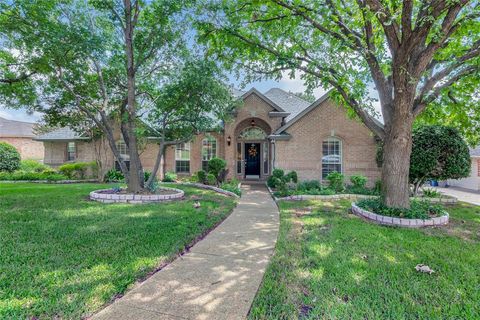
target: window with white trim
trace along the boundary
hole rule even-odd
[[[76,146],[75,142],[71,141],[72,142],[68,142],[66,148],[66,160],[69,161],[74,161],[76,158]]]
[[[124,140],[120,140],[116,142],[116,147],[120,155],[120,159],[124,162],[128,170],[130,166],[130,157],[129,153],[128,148]],[[115,168],[120,171],[120,166],[118,160],[116,160],[115,163]]]
[[[329,173],[335,171],[341,173],[342,171],[342,144],[340,140],[335,138],[330,138],[323,141],[322,146],[322,179],[326,179]]]
[[[207,135],[202,141],[202,170],[207,171],[208,171],[208,161],[217,156],[217,142],[216,138],[210,135]]]
[[[187,143],[183,143],[179,144],[176,145],[175,155],[176,171],[178,173],[190,173],[190,144],[188,141]]]

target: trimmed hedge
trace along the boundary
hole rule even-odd
[[[21,158],[19,153],[16,149],[16,148],[9,144],[4,142],[0,142],[0,171],[3,171],[12,172],[20,168],[20,162]]]
[[[94,161],[90,162],[86,162],[68,163],[63,165],[58,168],[59,172],[64,175],[70,179],[83,179],[87,178],[96,177],[97,169],[97,163]]]
[[[23,181],[21,180],[30,181],[44,180],[51,181],[68,180],[67,176],[57,173],[48,170],[44,172],[28,172],[19,170],[14,172],[0,172],[0,180],[5,181]]]

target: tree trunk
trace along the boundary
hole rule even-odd
[[[154,178],[155,178],[161,163],[161,158],[162,160],[165,148],[165,146],[164,140],[163,138],[159,145],[159,149],[154,166],[150,177],[146,183],[146,187],[150,187],[154,180]]]
[[[128,0],[124,0],[125,10],[125,27],[124,32],[127,75],[127,111],[128,117],[127,122],[128,140],[127,144],[129,149],[130,163],[128,190],[134,193],[138,193],[144,189],[144,177],[142,165],[139,157],[135,126],[136,116],[135,95],[136,87],[135,89],[136,75],[134,60],[134,49],[133,40],[134,24],[132,20],[132,3]]]
[[[396,105],[394,109],[397,113],[402,113],[402,108],[406,113],[394,115],[390,124],[386,124],[385,129],[385,133],[383,154],[382,181],[383,201],[386,206],[398,208],[410,208],[410,203],[409,196],[410,192],[409,187],[409,176],[410,158],[412,147],[412,133],[413,117],[405,105]]]

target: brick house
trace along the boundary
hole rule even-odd
[[[475,148],[470,148],[470,157],[471,161],[470,174],[468,177],[461,179],[450,179],[446,181],[446,184],[453,186],[472,190],[476,191],[480,191],[480,145]]]
[[[369,184],[373,184],[381,176],[375,160],[376,146],[374,135],[359,121],[349,118],[345,108],[336,104],[327,93],[312,104],[292,94],[277,88],[271,89],[264,94],[253,88],[247,92],[236,94],[243,102],[234,115],[233,120],[225,123],[221,132],[210,132],[199,134],[190,142],[167,148],[162,164],[164,171],[175,171],[179,176],[192,174],[206,167],[208,160],[215,156],[224,158],[227,162],[230,177],[236,177],[241,180],[256,179],[265,180],[271,173],[273,168],[297,171],[301,180],[314,179],[323,180],[330,171],[338,171],[348,176],[355,174],[362,174],[369,178]],[[54,166],[70,161],[100,161],[102,170],[106,171],[115,165],[115,160],[105,141],[98,139],[94,141],[77,134],[68,129],[60,129],[36,138],[45,143],[45,163]],[[152,137],[142,149],[140,157],[145,170],[152,170],[158,148]],[[129,160],[125,145],[117,131],[117,144],[125,160]]]
[[[5,142],[15,147],[18,151],[20,153],[21,159],[26,159],[43,160],[44,152],[44,148],[43,143],[34,140],[35,136],[34,129],[35,124],[33,123],[10,120],[0,117],[0,142]]]

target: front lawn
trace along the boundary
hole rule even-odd
[[[116,295],[122,293],[137,280],[143,278],[163,264],[171,260],[190,243],[225,218],[235,205],[234,199],[208,191],[185,186],[174,186],[186,191],[187,200],[178,202],[139,205],[125,204],[104,204],[88,200],[88,192],[108,186],[97,184],[54,185],[25,183],[11,184],[0,184],[0,319],[52,318],[77,319],[86,316],[99,309]],[[193,194],[200,198],[201,209],[193,209],[193,201],[189,199]]]
[[[280,205],[281,211],[281,226],[275,254],[265,275],[263,284],[256,297],[250,313],[250,319],[480,319],[480,207],[462,204],[447,209],[450,214],[450,224],[446,227],[415,230],[375,225],[348,213],[349,201],[328,202],[315,201],[293,202],[281,201]],[[418,264],[426,264],[436,272],[431,275],[417,272],[414,267]]]

